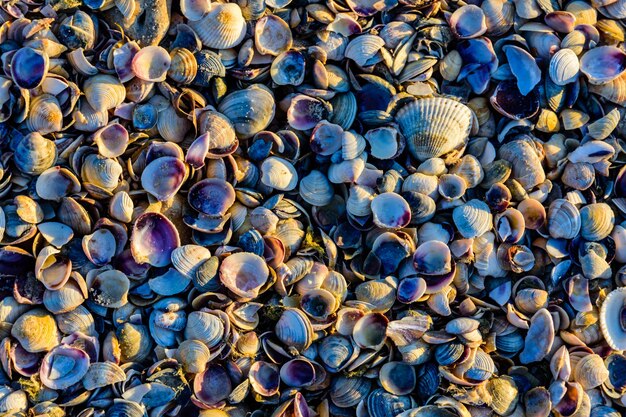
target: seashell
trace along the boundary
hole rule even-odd
[[[178,232],[172,222],[160,213],[144,213],[136,219],[130,239],[132,256],[137,263],[147,263],[153,266],[161,267],[169,264],[172,251],[176,248],[180,246],[180,240]]]
[[[595,388],[603,384],[609,378],[609,372],[606,367],[602,358],[596,354],[590,354],[581,358],[576,365],[573,372],[574,380],[582,385],[583,388],[587,390]]]
[[[250,368],[248,376],[251,386],[256,393],[266,397],[270,397],[278,393],[280,382],[280,375],[278,367],[276,365],[262,361],[256,361]]]
[[[83,90],[87,101],[94,110],[100,112],[110,110],[121,104],[124,100],[126,95],[126,90],[119,80],[109,75],[100,74],[88,78],[83,85]]]
[[[545,181],[545,173],[542,167],[537,148],[532,140],[526,137],[523,137],[504,144],[499,150],[499,156],[510,163],[513,169],[512,173],[514,178],[527,190],[529,190]]]
[[[287,117],[289,125],[295,129],[302,130],[306,130],[311,129],[318,125],[325,117],[328,112],[328,108],[321,100],[301,94],[298,94],[292,98],[287,111]]]
[[[376,349],[383,345],[386,339],[386,332],[389,321],[385,316],[379,313],[368,313],[358,320],[355,325],[353,331],[353,338],[355,342],[359,347]]]
[[[194,378],[193,391],[198,401],[202,404],[206,404],[205,407],[217,404],[226,399],[232,390],[232,384],[227,372],[222,365],[215,363],[210,363],[205,370]]]
[[[298,86],[304,82],[306,64],[304,56],[300,52],[291,50],[280,53],[272,62],[270,72],[273,81],[278,85],[289,85]]]
[[[303,358],[295,358],[285,363],[280,369],[280,378],[289,387],[301,388],[309,386],[315,382],[316,376],[315,367],[307,360]]]
[[[33,309],[21,315],[13,324],[11,331],[11,335],[18,340],[22,348],[29,352],[34,353],[48,351],[52,349],[59,344],[60,340],[57,326],[53,316],[49,313],[42,309]]]
[[[519,398],[517,385],[515,380],[507,375],[495,378],[489,380],[486,385],[487,392],[491,394],[490,406],[493,411],[501,415],[507,415],[512,413],[516,408]]]
[[[183,0],[180,4],[181,11],[184,16],[190,21],[197,21],[201,19],[208,13],[210,12],[212,8],[211,2],[206,0]]]
[[[590,83],[596,85],[605,84],[614,80],[626,71],[626,53],[619,49],[613,46],[603,46],[591,49],[582,56],[580,62],[580,71],[588,77]]]
[[[313,206],[324,206],[328,204],[332,201],[334,194],[334,190],[331,183],[324,174],[317,170],[312,170],[308,175],[300,180],[299,189],[299,193],[302,199]]]
[[[274,99],[271,93],[263,86],[256,84],[243,90],[239,90],[231,93],[225,97],[220,103],[218,107],[219,112],[226,115],[234,126],[238,137],[243,139],[251,137],[267,127],[274,117],[275,106]]]
[[[524,348],[520,354],[520,361],[525,364],[540,361],[547,355],[551,348],[554,340],[554,325],[550,313],[544,307],[533,315]]]
[[[353,344],[351,340],[346,337],[339,335],[329,335],[320,342],[320,348],[319,353],[321,361],[326,370],[332,373],[337,373],[349,365],[355,359],[359,352],[359,348]]]
[[[239,45],[244,39],[246,32],[246,22],[242,14],[241,8],[236,3],[226,3],[222,4],[212,4],[209,12],[200,19],[195,21],[189,21],[189,25],[201,40],[204,46],[215,49],[228,49]]]
[[[113,218],[124,223],[129,223],[132,219],[134,207],[134,203],[126,191],[120,191],[115,193],[111,199],[109,206],[109,213],[111,216]]]
[[[603,140],[607,138],[616,128],[620,121],[621,115],[617,109],[614,109],[609,112],[603,117],[588,125],[587,126],[588,131],[589,135],[595,139],[599,140]]]
[[[350,378],[343,376],[339,376],[331,381],[330,391],[331,401],[339,407],[352,407],[356,405],[367,396],[371,389],[371,383],[368,379],[360,377],[354,378]]]
[[[373,198],[370,205],[373,216],[373,220],[377,227],[395,229],[407,226],[411,220],[411,210],[406,200],[399,194],[389,192],[380,194]]]
[[[511,80],[506,80],[499,83],[490,99],[490,101],[495,110],[504,116],[514,120],[524,120],[535,116],[539,110],[539,97],[537,91],[533,90],[525,96],[521,94],[515,83]]]
[[[186,168],[182,161],[174,157],[162,157],[154,160],[147,165],[141,175],[141,181],[142,187],[160,201],[166,201],[173,197],[178,191],[186,178]]]
[[[257,21],[255,26],[254,33],[255,46],[258,52],[265,56],[267,54],[276,56],[287,51],[291,48],[293,41],[291,31],[286,22],[276,15],[266,15]]]
[[[581,208],[580,213],[581,225],[581,236],[585,239],[591,241],[599,241],[610,235],[610,234],[613,229],[615,220],[613,210],[606,203],[598,203],[596,204],[590,204]]]
[[[459,39],[466,39],[480,36],[487,31],[487,27],[484,13],[480,7],[473,5],[466,5],[455,10],[448,18],[451,30]]]
[[[415,369],[410,365],[400,362],[386,362],[381,368],[379,372],[379,380],[383,388],[388,392],[395,395],[406,395],[413,391],[417,384],[417,379]]]
[[[288,308],[282,314],[276,324],[275,329],[275,333],[277,338],[288,347],[292,347],[300,352],[309,347],[312,342],[313,334],[313,330],[310,321],[304,313],[299,310]]]
[[[421,161],[434,157],[439,157],[464,149],[471,126],[471,112],[466,106],[449,99],[437,98],[435,99],[423,99],[407,104],[397,113],[396,118],[402,133],[407,139],[407,144],[413,156]]]
[[[579,65],[578,58],[573,50],[564,47],[555,53],[550,60],[549,73],[551,79],[553,83],[559,86],[563,86],[576,81],[580,70]]]
[[[105,126],[108,122],[108,111],[97,111],[92,108],[86,100],[81,100],[79,106],[75,107],[72,114],[72,118],[75,122],[73,126],[79,131],[93,132]]]
[[[580,213],[576,207],[568,201],[564,199],[558,199],[551,202],[548,212],[548,226],[550,235],[554,238],[559,238],[572,239],[577,236],[580,231],[582,224],[581,216]]]
[[[49,388],[59,390],[66,389],[80,381],[86,374],[89,368],[89,356],[83,350],[63,345],[56,347],[46,354],[42,361],[40,372],[40,376],[42,384]]]
[[[169,53],[163,48],[159,46],[146,46],[137,52],[132,59],[131,67],[135,76],[142,80],[150,82],[158,82],[165,81],[166,76],[171,64],[171,59]]]
[[[453,219],[457,228],[463,237],[467,238],[471,238],[479,236],[490,230],[492,226],[492,216],[486,203],[479,200],[472,200],[462,206],[456,207],[453,211]]]
[[[623,350],[622,347],[626,345],[626,334],[625,327],[623,323],[624,319],[624,304],[623,300],[626,295],[626,290],[619,288],[614,290],[607,296],[602,305],[599,316],[600,320],[600,327],[603,335],[609,346],[616,350]]]
[[[221,264],[219,272],[222,284],[237,296],[244,299],[256,298],[260,289],[266,282],[269,276],[269,272],[264,260],[260,256],[250,253],[245,252],[229,255]]]
[[[32,99],[28,117],[26,120],[26,127],[32,132],[37,132],[44,135],[50,133],[62,130],[63,120],[63,116],[60,105],[55,97],[49,94],[43,94]]]
[[[95,303],[105,307],[116,308],[120,307],[127,303],[127,297],[130,285],[128,278],[125,274],[117,270],[108,269],[102,270],[95,269],[86,274],[86,281],[91,297]]]
[[[383,279],[379,280],[372,280],[359,284],[355,289],[355,293],[357,300],[365,302],[372,305],[371,311],[384,313],[392,307],[396,297],[396,289],[397,285],[395,281],[387,279]]]
[[[173,106],[167,106],[164,110],[159,111],[157,121],[157,128],[160,136],[167,141],[171,142],[178,143],[184,140],[185,136],[192,126],[191,122],[184,117],[179,116]]]
[[[502,48],[507,57],[511,71],[517,80],[517,85],[520,92],[524,97],[529,94],[541,80],[541,72],[534,58],[526,51],[514,45],[507,45]]]
[[[17,50],[12,56],[10,65],[12,78],[16,85],[25,89],[33,89],[39,87],[46,76],[49,68],[49,59],[47,53],[28,47],[24,47]]]
[[[298,175],[291,163],[284,159],[276,157],[270,157],[265,159],[261,165],[261,182],[265,185],[274,189],[282,191],[289,191],[294,189],[298,183]]]
[[[458,51],[453,49],[447,54],[443,58],[439,63],[439,71],[444,80],[450,81],[454,81],[458,76],[461,70],[463,62],[461,56]]]
[[[173,48],[169,53],[170,59],[170,65],[167,71],[167,76],[179,84],[190,84],[196,77],[198,70],[198,64],[196,58],[192,52],[185,48]]]
[[[123,369],[117,364],[110,362],[98,362],[89,364],[89,368],[81,381],[86,390],[93,390],[122,382],[126,380],[126,375]]]
[[[379,61],[378,57],[378,53],[384,45],[384,40],[378,36],[374,35],[366,34],[354,38],[347,46],[345,50],[345,58],[351,59],[358,65],[362,67],[372,65]]]

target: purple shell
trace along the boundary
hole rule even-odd
[[[427,288],[426,281],[422,278],[418,277],[407,277],[400,281],[398,285],[397,294],[397,300],[402,303],[408,304],[415,302],[424,295]]]
[[[588,77],[591,84],[602,84],[610,82],[626,71],[626,53],[620,49],[614,46],[604,46],[594,48],[584,54],[580,60],[580,70]]]
[[[180,159],[173,157],[161,157],[151,162],[147,165],[142,173],[141,179],[142,187],[160,201],[166,201],[173,197],[178,191],[182,185],[186,177],[186,168],[184,164]]]
[[[226,399],[231,392],[232,388],[232,383],[224,367],[215,363],[209,363],[205,371],[197,375],[194,380],[193,387],[196,398],[202,405],[214,405]]]
[[[291,127],[298,130],[306,130],[314,128],[319,122],[326,118],[327,110],[323,103],[319,100],[302,94],[299,94],[292,98],[287,114],[288,122]]]
[[[26,89],[32,89],[38,87],[42,82],[48,71],[49,61],[48,57],[45,53],[29,47],[23,47],[14,54],[11,61],[11,72],[14,82],[20,87]]]
[[[90,360],[88,355],[83,350],[65,345],[59,345],[46,354],[43,360],[40,370],[40,375],[41,381],[46,387],[57,390],[66,389],[80,381],[84,376],[89,368]]]
[[[492,106],[501,114],[515,120],[521,120],[530,118],[538,113],[540,105],[540,99],[538,89],[533,89],[530,93],[525,96],[521,94],[515,82],[511,80],[501,81],[496,88],[490,99]]]
[[[231,184],[220,179],[214,178],[210,178],[198,182],[191,187],[188,194],[188,201],[191,207],[200,212],[209,216],[223,216],[226,211],[232,206],[235,200],[235,192]]]
[[[180,246],[180,240],[178,232],[173,223],[163,215],[159,213],[147,212],[138,217],[133,227],[131,238],[131,251],[134,258],[137,263],[147,263],[153,266],[160,267],[167,266],[171,262],[170,258],[173,250]]]

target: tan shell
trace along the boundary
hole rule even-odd
[[[398,111],[396,118],[401,131],[407,140],[407,145],[412,155],[421,161],[434,157],[443,157],[450,154],[453,158],[465,148],[472,126],[472,111],[466,106],[459,102],[445,98],[426,98],[409,103]]]
[[[27,128],[32,132],[37,132],[43,135],[61,130],[63,126],[63,115],[59,103],[55,97],[49,94],[42,94],[31,101],[30,109],[26,123]]]
[[[613,229],[615,221],[615,216],[613,211],[609,205],[605,203],[588,204],[580,210],[580,215],[582,224],[581,231],[581,235],[584,239],[592,241],[599,241],[610,235]]]
[[[246,32],[246,22],[242,14],[241,9],[236,3],[213,3],[210,11],[205,16],[198,20],[189,22],[189,26],[194,30],[205,46],[216,49],[227,49],[232,48],[240,44],[244,39]]]
[[[117,78],[110,75],[105,75],[102,74],[87,78],[83,86],[83,91],[89,104],[94,110],[99,112],[113,109],[124,101],[126,94],[126,90],[121,82]]]
[[[176,356],[183,366],[186,372],[193,373],[200,373],[205,370],[211,354],[209,350],[205,344],[198,340],[185,340],[177,347]]]
[[[603,358],[596,354],[588,354],[577,362],[574,371],[574,380],[582,385],[585,390],[596,388],[604,383],[609,378],[609,372],[606,367]]]
[[[33,353],[47,351],[57,346],[60,342],[60,337],[54,317],[44,309],[36,308],[25,313],[16,320],[11,330],[11,335],[17,339],[22,347],[29,352]]]
[[[540,154],[536,143],[529,139],[516,139],[501,146],[499,150],[499,157],[511,163],[512,167],[512,172],[513,178],[517,180],[526,190],[530,190],[536,186],[544,182],[546,178],[544,170],[541,164]]]
[[[620,111],[616,108],[609,112],[603,117],[588,125],[587,127],[589,135],[595,139],[602,140],[608,137],[618,125],[620,121],[621,117]]]

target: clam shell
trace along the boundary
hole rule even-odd
[[[177,229],[172,222],[160,213],[144,213],[136,219],[130,239],[131,243],[130,247],[133,257],[137,263],[148,263],[154,266],[161,267],[169,264],[172,251],[180,245],[180,240]]]
[[[269,271],[265,262],[260,256],[251,253],[245,252],[233,254],[225,258],[220,267],[220,280],[224,286],[240,298],[248,299],[257,298],[260,289],[266,282],[269,275]]]
[[[256,22],[254,34],[255,36],[255,46],[259,53],[265,55],[269,54],[275,56],[287,51],[291,48],[293,41],[291,31],[286,22],[276,15],[268,15],[263,17]]]
[[[187,372],[194,374],[200,373],[204,371],[208,362],[209,362],[211,353],[207,346],[199,340],[185,340],[179,344],[176,354],[177,358],[179,359],[185,370]]]
[[[216,49],[226,49],[234,47],[240,44],[244,39],[246,32],[246,22],[242,14],[241,8],[236,3],[216,3],[211,5],[211,10],[199,20],[189,22],[189,26],[193,29],[206,47]]]
[[[574,380],[582,385],[585,390],[593,389],[603,384],[609,378],[609,372],[606,367],[603,358],[596,354],[588,354],[579,360],[576,365],[573,372]]]
[[[613,229],[615,221],[615,216],[612,209],[605,203],[597,203],[585,206],[580,210],[581,228],[581,236],[585,239],[591,241],[599,241],[610,235]]]
[[[552,81],[555,84],[559,86],[563,86],[576,81],[580,70],[578,58],[575,53],[575,52],[570,49],[564,48],[556,52],[551,58],[549,66],[549,75]]]
[[[467,203],[454,209],[453,212],[453,219],[457,228],[463,237],[467,238],[471,238],[479,236],[490,230],[492,226],[492,216],[487,204],[479,200],[472,200]]]
[[[608,295],[602,304],[599,317],[600,319],[600,326],[603,336],[610,347],[616,350],[626,350],[626,332],[624,323],[625,317],[624,307],[626,298],[626,288],[617,288]]]
[[[46,354],[42,361],[40,372],[41,382],[47,387],[52,389],[61,390],[66,389],[78,382],[85,376],[89,368],[89,356],[83,350],[62,345],[56,347]]]
[[[243,139],[250,138],[267,127],[274,117],[275,107],[274,97],[270,91],[265,87],[259,84],[255,84],[245,89],[236,91],[227,95],[219,104],[218,109],[220,113],[227,115],[234,126],[238,136]]]
[[[547,309],[542,308],[533,315],[524,348],[520,354],[520,361],[524,364],[540,361],[546,356],[551,349],[554,341],[554,324],[551,316]]]
[[[131,65],[132,70],[136,77],[145,81],[152,82],[158,82],[165,81],[166,76],[171,64],[171,59],[169,53],[162,47],[153,45],[144,47],[134,55]]]
[[[47,134],[60,131],[63,126],[63,116],[60,105],[56,98],[49,94],[42,94],[31,101],[30,109],[26,123],[27,128],[32,132],[37,132],[44,135]]]
[[[82,90],[85,94],[86,99],[89,104],[94,110],[99,112],[113,109],[124,101],[126,94],[126,90],[120,81],[113,76],[100,74],[86,79]]]
[[[591,49],[582,56],[580,62],[580,69],[588,78],[590,83],[595,85],[608,83],[616,79],[626,71],[626,54],[622,50],[612,46],[603,46]]]
[[[282,191],[291,191],[298,185],[298,175],[295,169],[291,163],[284,159],[276,157],[270,157],[265,159],[261,165],[261,182],[265,185],[271,188]]]
[[[328,204],[332,201],[334,194],[334,190],[332,185],[325,174],[317,170],[312,170],[308,175],[300,180],[299,189],[299,193],[303,200],[314,206],[324,206]]]
[[[291,308],[287,308],[282,314],[275,326],[275,333],[278,339],[288,347],[292,347],[298,351],[302,351],[309,347],[312,342],[313,332],[310,320],[308,318],[304,313],[299,310]]]
[[[118,383],[126,380],[126,375],[123,369],[117,364],[110,362],[98,362],[94,363],[91,363],[82,381],[83,386],[88,390],[93,390]]]
[[[467,106],[453,100],[444,98],[429,98],[415,101],[406,105],[399,110],[396,116],[402,134],[406,137],[409,150],[414,157],[421,161],[434,157],[440,157],[462,151],[465,147],[472,125],[472,112]]]
[[[18,340],[20,344],[26,351],[34,353],[39,352],[48,351],[58,345],[60,341],[58,329],[54,317],[49,313],[42,309],[33,309],[21,315],[14,323],[11,330],[11,335]]]

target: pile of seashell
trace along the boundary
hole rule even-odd
[[[5,417],[271,417],[617,417],[626,414],[626,160],[624,152],[626,89],[626,0],[474,0],[468,3],[439,0],[234,0],[228,3],[195,0],[0,0],[0,416]]]

